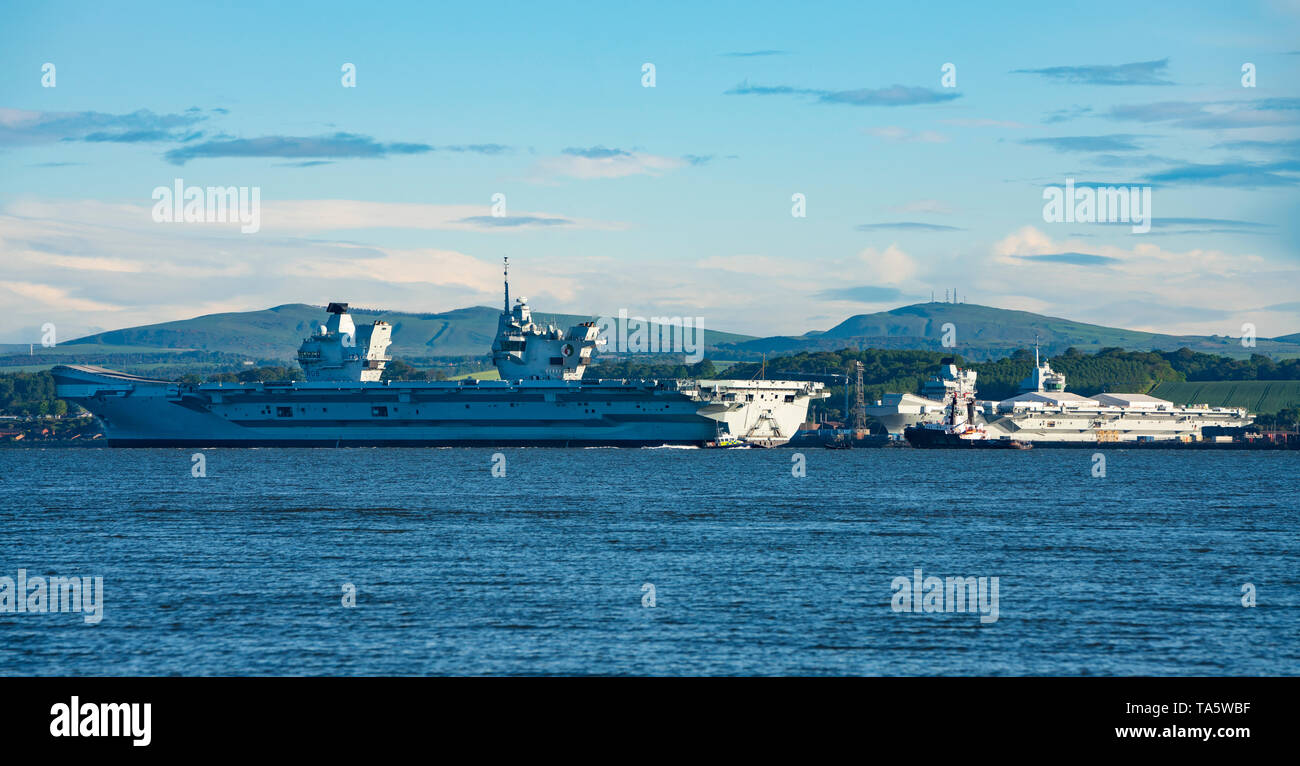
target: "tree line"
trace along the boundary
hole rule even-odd
[[[1071,348],[1049,360],[1053,369],[1066,375],[1068,390],[1086,396],[1107,391],[1143,393],[1162,382],[1229,380],[1300,380],[1300,358],[1276,361],[1260,355],[1237,359],[1183,349],[1169,352],[1140,352],[1108,347],[1090,355]],[[783,374],[844,375],[853,361],[863,362],[865,397],[871,402],[890,392],[917,392],[945,359],[977,371],[980,398],[999,399],[1013,396],[1033,368],[1034,353],[1023,348],[1000,360],[967,363],[960,355],[931,351],[878,349],[843,349],[836,351],[806,351],[767,360],[766,377],[779,378]],[[70,411],[67,403],[56,398],[53,379],[48,371],[0,373],[0,413],[23,415],[61,415]],[[601,361],[587,373],[588,377],[642,379],[713,378],[719,375],[716,365],[707,358],[692,365],[683,360],[657,361],[614,359]],[[264,364],[234,372],[188,373],[171,377],[185,383],[217,382],[238,383],[304,380],[303,371],[297,365]],[[448,376],[441,370],[418,367],[396,358],[387,365],[382,380],[444,380]],[[826,389],[833,395],[819,404],[819,412],[829,417],[842,417],[844,385],[832,384]],[[749,379],[760,374],[761,363],[741,363],[725,370],[726,378]]]

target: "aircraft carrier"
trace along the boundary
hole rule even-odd
[[[980,402],[983,417],[987,420],[989,437],[995,439],[1010,439],[1050,447],[1158,446],[1205,442],[1203,431],[1206,427],[1240,429],[1254,422],[1254,416],[1244,408],[1181,405],[1144,394],[1128,393],[1102,393],[1088,397],[1066,392],[1066,375],[1052,370],[1048,362],[1039,360],[1036,350],[1035,368],[1021,384],[1019,395],[997,402]]]
[[[1204,436],[1204,428],[1239,429],[1251,424],[1255,417],[1244,408],[1177,405],[1145,394],[1103,393],[1088,397],[1066,392],[1066,375],[1053,370],[1048,362],[1039,358],[1036,350],[1034,369],[1020,385],[1018,395],[999,401],[976,401],[975,396],[975,372],[947,365],[933,381],[948,383],[942,402],[926,402],[922,411],[907,411],[907,399],[893,399],[890,424],[901,424],[904,437],[915,446],[997,446],[994,442],[1042,447],[1091,447],[1209,445]],[[934,420],[935,404],[939,404],[939,420]]]
[[[827,397],[817,382],[760,380],[592,380],[582,378],[602,340],[594,322],[582,322],[566,330],[534,323],[525,297],[511,305],[507,278],[504,303],[491,353],[501,381],[408,382],[382,379],[393,328],[382,320],[357,328],[345,302],[328,304],[328,321],[302,343],[297,356],[306,380],[280,383],[178,383],[76,364],[53,368],[58,397],[80,404],[101,420],[109,446],[261,447],[266,446],[615,446],[702,445],[735,439],[754,446],[777,446],[789,440],[806,417],[811,399]]]

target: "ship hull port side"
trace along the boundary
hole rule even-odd
[[[501,380],[446,382],[383,381],[393,327],[379,320],[358,327],[346,303],[329,303],[328,320],[304,340],[297,355],[306,379],[299,382],[189,385],[85,366],[57,366],[52,370],[59,396],[86,408],[99,418],[110,446],[594,446],[702,445],[733,438],[755,446],[776,446],[790,440],[805,419],[812,399],[826,397],[821,382],[754,380],[583,380],[600,338],[594,322],[580,322],[566,330],[535,322],[524,297],[510,303],[508,281],[504,281],[504,302],[491,352]]]
[[[815,383],[771,381],[491,381],[450,383],[318,382],[187,385],[151,380],[91,367],[65,366],[53,370],[61,395],[84,406],[101,419],[110,446],[617,446],[702,445],[723,435],[772,446],[788,441],[805,417],[811,397],[821,396]]]

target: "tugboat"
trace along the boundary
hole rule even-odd
[[[904,436],[908,443],[917,448],[971,448],[994,449],[1032,449],[1032,444],[1005,438],[991,438],[983,423],[977,421],[974,389],[956,386],[945,395],[945,417],[942,423],[923,423],[907,427],[904,431]]]

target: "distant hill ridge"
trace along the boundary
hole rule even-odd
[[[953,350],[973,360],[998,358],[1034,344],[1036,336],[1045,354],[1058,354],[1071,347],[1090,353],[1110,346],[1133,350],[1176,350],[1185,346],[1195,351],[1241,357],[1253,353],[1291,355],[1300,354],[1300,334],[1289,336],[1293,341],[1258,339],[1254,348],[1242,347],[1239,339],[1225,336],[1172,335],[1113,328],[1022,311],[964,303],[931,302],[905,306],[887,311],[852,316],[824,332],[811,332],[801,336],[780,336],[722,345],[720,352],[732,351],[743,358],[753,358],[758,355],[790,353],[805,350],[830,350],[847,347],[944,351],[945,325],[952,325]]]
[[[286,304],[263,310],[215,314],[94,334],[66,342],[62,346],[84,346],[90,344],[174,349],[179,348],[239,353],[260,357],[289,359],[294,356],[303,339],[313,333],[327,318],[325,307],[302,304]],[[393,325],[391,355],[401,357],[474,356],[489,354],[501,309],[478,306],[433,313],[417,313],[350,307],[349,311],[357,322],[385,321]],[[551,323],[565,329],[578,322],[594,320],[594,316],[533,312],[534,320],[542,324]],[[705,329],[705,346],[727,341],[733,342],[749,340],[753,337]]]
[[[849,317],[827,331],[761,338],[706,329],[705,341],[712,358],[745,360],[802,351],[833,350],[847,347],[944,351],[945,325],[952,324],[955,351],[972,360],[998,358],[1033,345],[1036,335],[1046,354],[1058,354],[1071,346],[1089,353],[1109,346],[1142,351],[1188,349],[1243,358],[1255,353],[1277,356],[1300,356],[1300,333],[1273,339],[1258,339],[1255,348],[1242,348],[1239,339],[1223,336],[1172,335],[1120,329],[1021,311],[971,304],[930,302]],[[326,319],[323,305],[287,304],[262,310],[218,314],[98,333],[61,344],[65,346],[101,345],[228,352],[268,358],[292,359],[300,342]],[[419,313],[360,308],[349,309],[359,321],[384,320],[394,325],[392,354],[399,357],[474,356],[489,353],[500,309],[477,306],[443,312]],[[588,315],[534,313],[539,322],[551,322],[562,327],[595,318]]]

